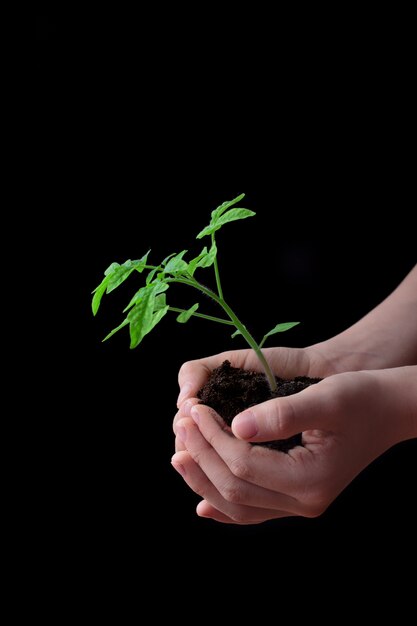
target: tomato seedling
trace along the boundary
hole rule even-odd
[[[235,206],[245,195],[241,194],[233,200],[225,202],[212,211],[210,223],[195,238],[210,237],[210,249],[206,245],[199,255],[189,261],[184,260],[187,250],[169,255],[158,266],[148,263],[149,250],[140,260],[127,260],[124,264],[112,263],[105,272],[103,280],[93,293],[92,308],[94,316],[97,312],[104,293],[109,294],[119,286],[134,272],[148,271],[144,285],[136,292],[123,312],[128,312],[122,323],[110,332],[103,341],[108,339],[125,326],[129,326],[131,348],[137,347],[145,336],[156,326],[169,311],[178,313],[177,319],[178,323],[186,323],[192,316],[234,327],[235,331],[232,336],[242,335],[259,359],[265,372],[272,392],[276,390],[276,380],[262,351],[266,339],[274,334],[288,330],[300,322],[279,323],[263,336],[259,344],[224,299],[219,270],[217,255],[216,232],[226,224],[237,220],[241,220],[256,215],[253,211]],[[216,302],[224,311],[226,318],[216,317],[199,312],[199,302],[187,309],[167,305],[166,293],[170,286],[176,283],[185,284],[204,294]],[[216,289],[212,290],[199,282],[195,277],[195,271],[210,267],[214,269]]]

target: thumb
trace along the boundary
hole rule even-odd
[[[276,398],[254,406],[236,416],[232,423],[232,430],[235,436],[241,439],[253,441],[269,441],[288,438],[305,430],[323,429],[326,416],[329,411],[326,401],[326,394],[321,391],[319,383],[291,396]]]

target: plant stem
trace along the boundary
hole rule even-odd
[[[195,312],[191,315],[211,321],[217,322],[228,325],[234,326],[234,323],[231,321],[212,316]],[[181,313],[185,312],[187,310],[181,308],[173,307],[169,306],[169,310],[174,312]]]
[[[272,392],[276,391],[277,385],[274,375],[262,351],[256,341],[226,302],[220,297],[208,288],[202,285],[194,279],[177,278],[167,279],[167,282],[172,282],[181,283],[196,288],[206,295],[211,298],[221,306],[233,323],[234,326],[238,329],[249,345],[255,352],[264,370]]]
[[[272,392],[276,392],[277,386],[275,377],[262,351],[253,337],[250,333],[227,304],[225,301],[218,302],[223,308],[242,335],[250,346],[255,352],[264,369],[269,384]]]
[[[215,270],[216,283],[219,297],[223,300],[223,294],[221,284],[219,271],[217,259],[217,253],[214,259],[214,272]],[[211,237],[212,246],[215,245],[215,234],[213,233],[212,232]]]

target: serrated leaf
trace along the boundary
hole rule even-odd
[[[129,324],[129,321],[126,317],[125,320],[118,326],[114,329],[102,340],[103,342],[107,340],[111,337],[122,328]]]
[[[225,211],[233,206],[238,202],[245,197],[245,196],[244,192],[232,200],[224,202],[211,213],[212,222],[221,216]]]
[[[182,259],[187,250],[183,250],[181,253],[177,254],[169,260],[167,264],[164,269],[164,273],[168,273],[173,274],[187,270],[188,263]]]
[[[199,308],[199,303],[196,303],[186,311],[185,311],[181,313],[177,316],[176,321],[180,323],[186,323],[197,309]]]
[[[256,214],[256,213],[250,210],[242,208],[238,208],[234,209],[231,209],[222,215],[205,228],[197,235],[197,239],[210,235],[218,230],[225,224],[234,221],[238,220],[245,219]]]

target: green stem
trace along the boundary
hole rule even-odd
[[[275,392],[277,388],[275,377],[265,357],[256,341],[226,302],[220,297],[208,288],[200,284],[194,279],[174,278],[172,279],[168,279],[167,282],[175,282],[188,285],[197,289],[212,299],[221,306],[233,323],[236,328],[238,329],[249,345],[255,352],[264,370],[272,392]]]
[[[217,253],[214,259],[214,272],[215,270],[216,283],[219,297],[223,300],[223,294],[221,284],[219,271],[217,257]],[[213,233],[212,232],[211,237],[212,246],[215,245],[215,234]]]
[[[231,321],[208,315],[194,312],[192,315],[201,318],[211,321],[217,322],[228,325],[234,326],[234,323]],[[169,310],[174,312],[181,313],[186,312],[186,310],[180,308],[174,307],[169,306]]]
[[[259,345],[260,350],[263,346],[267,338],[265,335]]]

